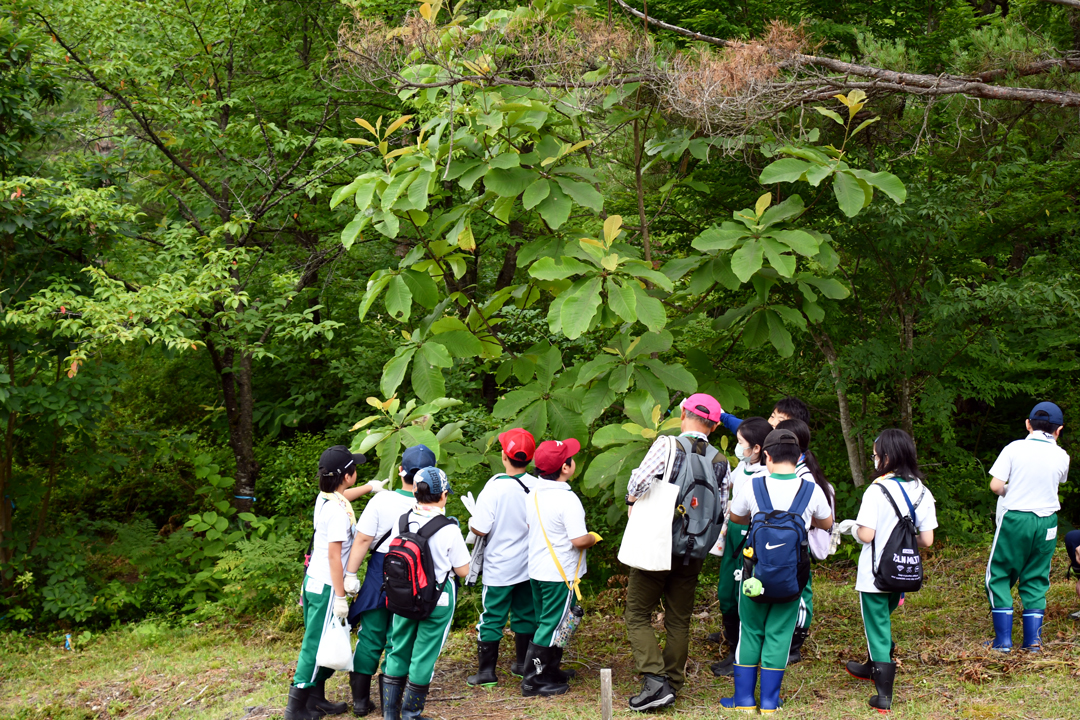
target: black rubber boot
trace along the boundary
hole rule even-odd
[[[557,666],[555,648],[539,646],[534,643],[530,642],[528,648],[525,664],[525,674],[521,683],[522,695],[527,697],[536,696],[549,696],[563,694],[569,690],[569,685],[565,682],[559,680],[551,674],[551,669]]]
[[[566,669],[562,668],[562,664],[564,648],[554,647],[556,663],[552,672],[552,676],[562,682],[568,682],[576,677],[576,670],[572,669]]]
[[[872,663],[868,660],[864,663],[860,663],[853,661],[848,661],[845,666],[847,673],[857,679],[873,682],[872,671]]]
[[[349,677],[350,687],[352,694],[352,701],[353,713],[358,716],[365,716],[371,713],[375,708],[375,703],[370,699],[371,682],[372,676],[353,672],[350,672]]]
[[[499,641],[478,641],[478,663],[479,669],[478,673],[467,677],[467,685],[471,687],[478,686],[493,686],[497,684],[496,669],[499,651]]]
[[[309,697],[309,707],[313,708],[321,715],[337,715],[346,713],[349,707],[348,703],[343,702],[339,703],[328,701],[325,696],[325,680],[316,683],[311,689]]]
[[[294,685],[289,690],[288,703],[284,711],[284,716],[285,720],[316,720],[322,716],[316,711],[308,709],[309,700],[312,688],[300,688]]]
[[[405,684],[400,713],[401,720],[431,720],[421,715],[425,706],[430,685],[416,685],[410,681]]]
[[[729,652],[722,657],[720,661],[709,666],[716,677],[732,677],[734,672],[735,652],[739,638],[739,618],[737,614],[731,613],[723,617],[724,633],[724,638],[729,648]]]
[[[515,660],[511,665],[510,673],[517,677],[523,677],[525,669],[525,660],[527,653],[529,644],[532,640],[534,636],[531,634],[515,633],[515,652],[516,650]]]
[[[883,713],[888,712],[891,707],[896,667],[895,663],[872,663],[872,669],[873,681],[878,694],[870,698],[869,705]]]
[[[787,662],[788,666],[802,661],[801,649],[808,637],[809,631],[807,628],[796,628],[793,634]]]
[[[401,720],[403,694],[406,681],[406,677],[400,676],[389,676],[382,674],[380,680],[381,702],[384,720]]]

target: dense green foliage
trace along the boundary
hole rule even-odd
[[[302,569],[318,453],[340,441],[377,456],[361,477],[392,478],[402,447],[428,443],[461,491],[480,489],[497,457],[493,435],[513,423],[544,437],[578,437],[585,445],[578,482],[594,527],[605,537],[586,581],[600,586],[614,573],[627,476],[657,434],[672,431],[671,408],[696,389],[715,394],[730,412],[767,415],[777,397],[797,394],[812,407],[813,448],[836,486],[839,517],[854,516],[876,432],[893,425],[912,431],[938,500],[942,535],[977,543],[992,526],[993,501],[984,472],[1002,445],[1021,435],[1030,404],[1049,398],[1076,413],[1079,147],[1075,108],[841,88],[735,132],[681,111],[665,81],[683,63],[705,72],[757,73],[741,51],[702,48],[673,33],[649,34],[615,10],[563,2],[461,4],[382,2],[169,3],[122,0],[5,0],[0,13],[0,435],[0,623],[104,624],[148,615],[264,613],[288,603]],[[649,14],[714,37],[750,39],[771,32],[816,53],[913,73],[971,73],[1003,68],[1002,85],[1018,82],[1032,64],[1062,57],[1080,42],[1080,12],[1044,2],[848,3],[702,3],[677,0],[649,5]],[[1033,76],[1032,87],[1073,90],[1069,68]],[[1062,521],[1080,520],[1080,502],[1069,486]],[[681,84],[680,103],[702,87]],[[804,26],[780,32],[773,19]]]

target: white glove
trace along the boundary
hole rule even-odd
[[[838,534],[843,535],[850,534],[857,525],[855,520],[849,520],[842,520],[837,526],[837,530]]]
[[[477,536],[473,533],[469,532],[466,537],[466,545],[474,545],[476,541]]]
[[[360,581],[359,581],[356,573],[346,572],[344,578],[344,590],[347,596],[356,596],[360,590]]]
[[[346,597],[341,597],[335,596],[333,602],[333,615],[340,620],[345,620],[349,613],[349,608],[350,604]]]
[[[471,492],[466,495],[461,497],[461,501],[470,515],[474,514],[475,510],[475,500]]]
[[[371,492],[376,493],[384,491],[385,489],[386,480],[378,481],[373,480],[368,483]]]

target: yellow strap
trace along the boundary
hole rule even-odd
[[[573,590],[576,595],[578,601],[582,602],[582,596],[579,588],[580,582],[578,575],[583,557],[584,553],[584,549],[579,551],[579,556],[573,582],[570,581],[561,565],[547,536],[540,518],[540,510],[538,502],[538,493],[534,491],[534,502],[536,507],[538,520],[542,533],[554,563],[568,588]]]

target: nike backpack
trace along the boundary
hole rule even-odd
[[[808,535],[803,515],[812,497],[814,485],[803,480],[788,510],[774,510],[769,496],[764,474],[752,478],[752,486],[758,508],[752,519],[745,541],[743,579],[756,578],[762,584],[762,593],[750,598],[761,603],[781,603],[793,601],[800,596],[810,577],[810,559],[808,549]]]
[[[399,535],[392,540],[384,560],[382,589],[386,597],[386,607],[391,612],[406,618],[420,620],[427,618],[435,608],[441,595],[443,583],[435,577],[429,541],[439,530],[454,524],[452,520],[440,515],[433,518],[416,532],[409,531],[409,511],[399,518]]]
[[[679,486],[672,529],[672,555],[683,558],[685,565],[691,560],[700,560],[705,558],[718,539],[722,526],[723,501],[714,470],[714,463],[724,461],[717,450],[706,442],[686,437],[674,437],[668,467],[673,466],[675,448],[681,448],[685,455],[679,474],[668,481]],[[704,445],[703,452],[696,451]]]
[[[892,496],[882,483],[877,483],[895,512],[898,522],[885,543],[881,556],[873,570],[874,584],[877,589],[886,592],[914,592],[920,590],[923,579],[923,571],[917,539],[918,535],[914,522],[915,509],[921,501],[922,496],[913,506],[901,483],[900,487],[909,508],[910,516],[903,515]],[[875,540],[871,542],[872,548],[872,559],[877,557]]]

